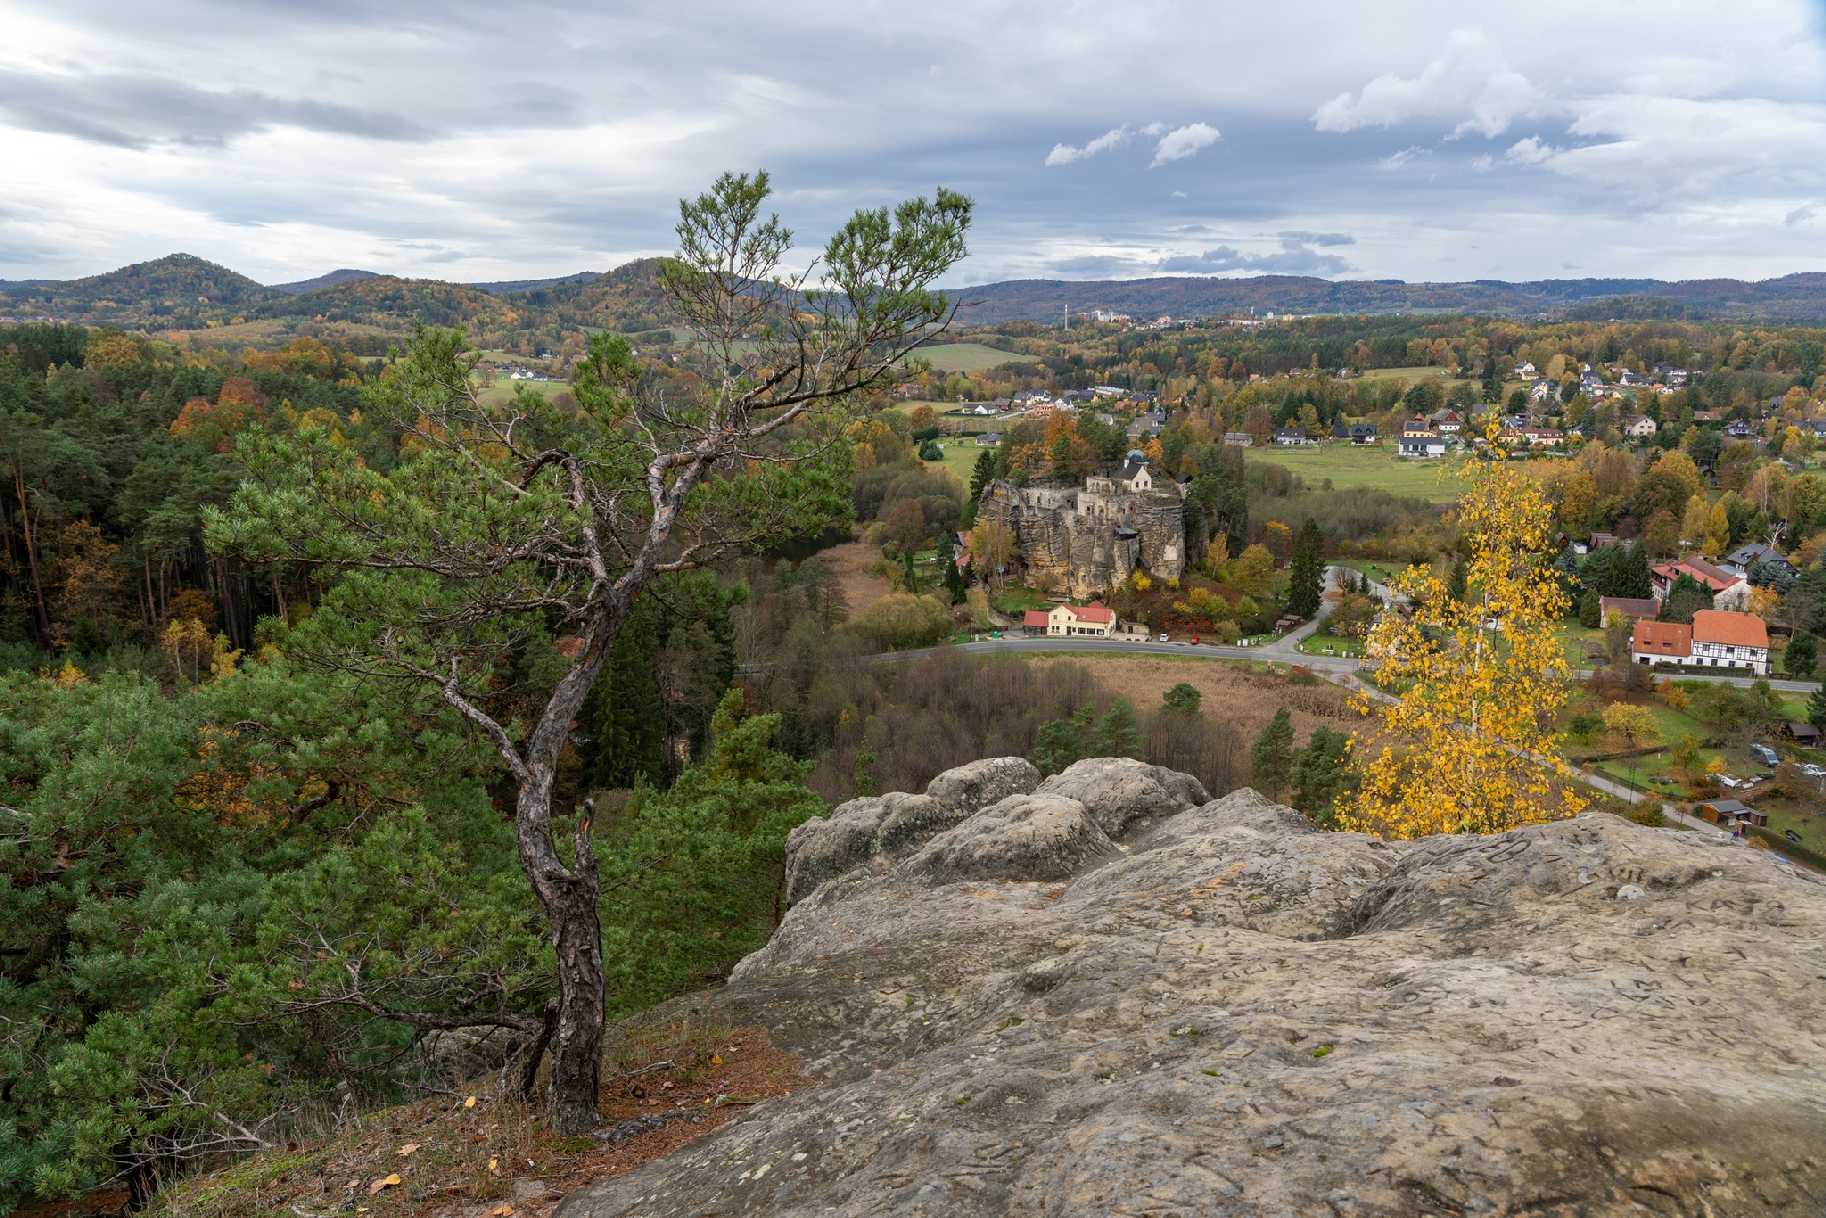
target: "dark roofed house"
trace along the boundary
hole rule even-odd
[[[1600,596],[1601,625],[1607,627],[1617,621],[1633,621],[1655,618],[1660,604],[1651,598],[1637,598]]]
[[[1746,825],[1767,826],[1768,815],[1734,799],[1719,798],[1700,801],[1694,807],[1695,813],[1709,822],[1731,830],[1738,836],[1742,836],[1742,828]]]
[[[1796,742],[1810,747],[1817,746],[1821,739],[1821,730],[1809,722],[1799,721],[1785,724],[1785,732]]]

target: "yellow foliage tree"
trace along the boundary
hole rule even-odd
[[[1456,599],[1433,568],[1410,567],[1392,583],[1410,601],[1410,611],[1386,610],[1370,632],[1365,651],[1378,662],[1376,681],[1398,695],[1384,707],[1362,694],[1359,709],[1382,715],[1387,740],[1363,765],[1360,789],[1338,814],[1341,827],[1405,839],[1446,832],[1494,833],[1575,814],[1588,802],[1563,780],[1572,773],[1560,753],[1555,720],[1568,695],[1570,666],[1554,629],[1567,610],[1567,598],[1548,563],[1553,513],[1538,480],[1502,455],[1492,426],[1487,437],[1496,459],[1468,463],[1468,488],[1458,503],[1459,523],[1468,552],[1466,596]]]
[[[1626,748],[1634,749],[1653,735],[1655,724],[1654,716],[1648,708],[1631,704],[1616,702],[1607,706],[1602,715],[1602,721],[1607,732],[1620,739]]]

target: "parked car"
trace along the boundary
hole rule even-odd
[[[1803,764],[1799,767],[1802,773],[1806,775],[1815,777],[1826,776],[1826,766],[1811,763]]]
[[[1780,756],[1774,749],[1765,744],[1751,744],[1749,752],[1765,765],[1776,766],[1780,765]]]
[[[1170,641],[1170,636],[1166,633],[1161,633],[1158,637],[1158,642],[1165,643]]]

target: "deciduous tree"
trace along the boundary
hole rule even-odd
[[[1396,697],[1387,707],[1362,696],[1360,709],[1381,714],[1389,740],[1361,766],[1362,787],[1340,811],[1341,825],[1402,838],[1445,832],[1492,832],[1574,813],[1585,805],[1581,796],[1552,780],[1569,772],[1559,753],[1555,721],[1568,693],[1570,666],[1554,630],[1567,608],[1566,594],[1550,564],[1551,510],[1538,483],[1517,464],[1499,459],[1470,463],[1458,511],[1468,566],[1468,596],[1454,599],[1431,568],[1410,567],[1394,583],[1411,601],[1411,613],[1386,612],[1371,632],[1366,651],[1377,662],[1376,681]]]

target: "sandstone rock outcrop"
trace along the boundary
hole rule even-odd
[[[1030,582],[1055,585],[1073,597],[1097,596],[1127,579],[1139,567],[1161,578],[1179,578],[1185,573],[1186,547],[1183,497],[1170,479],[1136,492],[1114,477],[1087,478],[1083,487],[1019,486],[1003,480],[988,484],[979,502],[977,520],[1004,524],[1013,534]]]
[[[795,835],[792,861],[803,892],[774,937],[717,992],[690,1000],[724,1021],[764,1024],[822,1084],[757,1108],[751,1116],[646,1167],[568,1198],[562,1218],[706,1215],[1017,1215],[1818,1214],[1826,1211],[1826,879],[1718,837],[1641,827],[1601,813],[1499,835],[1395,843],[1315,830],[1305,818],[1246,790],[1210,802],[1183,776],[1101,759],[962,813],[929,793],[836,813]],[[914,806],[923,839],[880,844],[881,826]],[[1065,874],[1033,865],[1097,837]]]

